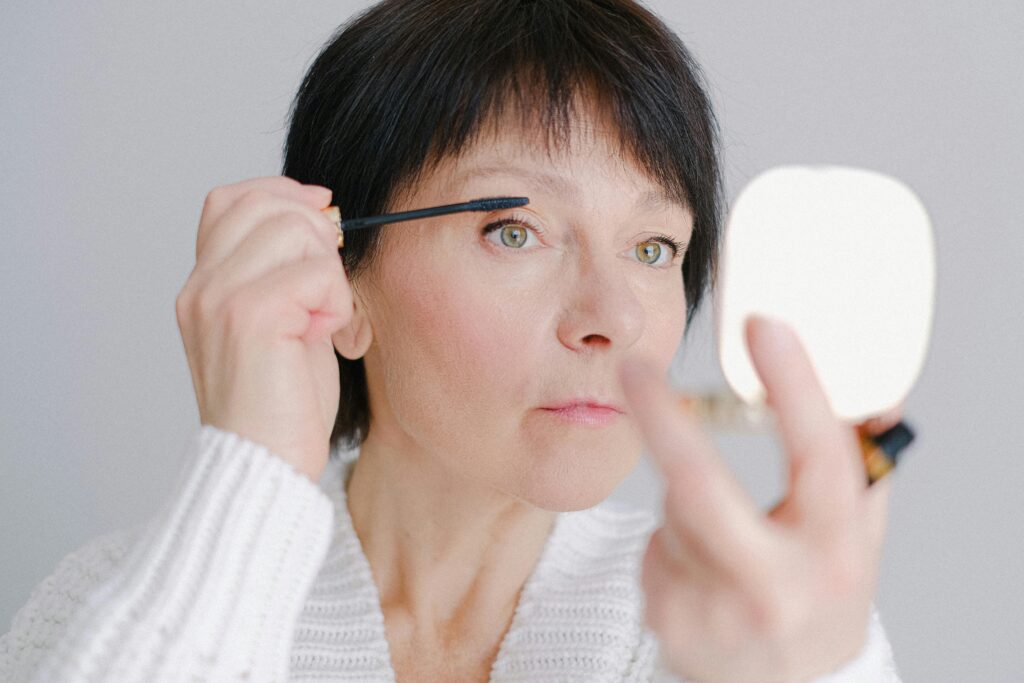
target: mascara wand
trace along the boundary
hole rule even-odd
[[[344,247],[344,231],[360,229],[377,225],[448,214],[473,211],[486,212],[523,206],[529,203],[528,197],[490,197],[475,199],[460,203],[418,209],[388,214],[342,220],[339,207],[331,206],[322,209],[335,224],[338,229],[338,249]]]

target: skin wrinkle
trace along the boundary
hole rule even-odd
[[[625,407],[617,376],[618,363],[627,355],[643,355],[667,371],[684,333],[686,304],[678,257],[668,266],[645,265],[631,250],[657,232],[689,242],[693,214],[674,202],[636,222],[635,201],[666,193],[619,153],[614,135],[574,135],[567,148],[549,156],[542,141],[530,138],[511,125],[479,140],[458,159],[446,159],[408,191],[393,211],[500,194],[530,196],[528,207],[485,214],[463,213],[398,224],[385,228],[379,262],[364,275],[368,286],[352,287],[374,336],[364,356],[373,422],[347,488],[350,513],[380,593],[395,671],[462,673],[483,680],[509,625],[522,587],[534,567],[558,511],[588,508],[604,500],[635,466],[644,444],[628,414],[598,430],[560,422],[538,407],[583,392],[601,394]],[[500,217],[526,213],[547,231],[520,252],[480,233],[483,226]],[[519,177],[494,173],[469,174],[464,185],[452,181],[469,168],[510,163],[557,174],[578,183],[577,200]],[[572,129],[597,132],[588,120]]]

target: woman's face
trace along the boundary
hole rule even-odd
[[[482,139],[463,156],[447,161],[391,210],[427,207],[489,196],[527,196],[528,206],[491,213],[462,213],[387,226],[379,261],[356,287],[374,336],[365,355],[372,419],[367,442],[415,457],[429,457],[458,477],[491,487],[548,510],[578,510],[601,502],[633,468],[644,447],[616,377],[620,360],[629,355],[643,355],[667,370],[684,332],[686,304],[680,265],[692,231],[692,214],[681,206],[663,199],[662,189],[616,152],[611,129],[576,120],[576,136],[567,150],[549,158],[540,142],[532,143],[514,128]],[[602,424],[582,424],[545,408],[579,398],[615,404],[625,412]],[[664,236],[683,245],[678,254],[663,240]]]

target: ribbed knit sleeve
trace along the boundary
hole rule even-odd
[[[813,679],[810,683],[901,683],[894,660],[891,645],[888,639],[877,609],[873,603],[865,642],[860,653],[852,660],[836,671]],[[654,660],[652,673],[649,680],[653,683],[691,683],[687,680],[673,674],[667,664],[662,658],[660,649],[655,644],[645,650],[645,654]]]
[[[244,680],[250,683],[287,679],[293,628],[326,554],[333,529],[333,505],[317,484],[261,445],[205,424],[191,441],[183,471],[168,502],[138,536],[130,552],[107,580],[92,589],[78,606],[60,596],[49,579],[43,582],[13,621],[13,631],[4,637],[5,668],[21,671],[18,650],[38,645],[32,624],[68,620],[60,638],[42,655],[30,681],[53,683],[63,681],[141,681]]]

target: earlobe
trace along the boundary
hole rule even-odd
[[[332,336],[332,341],[337,352],[342,356],[350,360],[356,360],[365,355],[373,339],[373,330],[364,305],[355,294],[353,298],[353,316],[346,326],[336,331]]]

